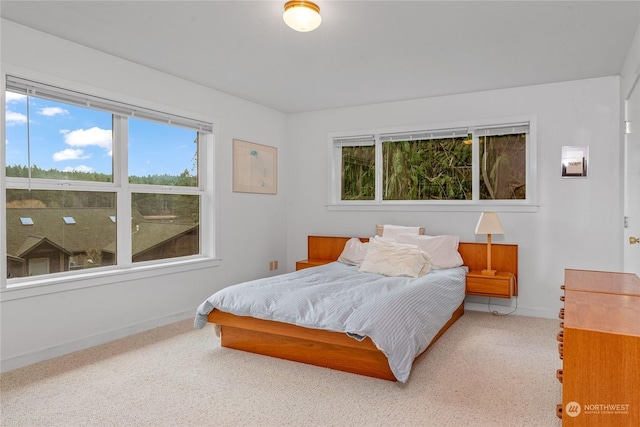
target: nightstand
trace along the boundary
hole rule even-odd
[[[313,267],[323,265],[332,262],[331,260],[313,259],[308,259],[304,260],[298,261],[296,263],[296,271],[301,269]]]
[[[515,276],[513,273],[497,271],[496,276],[484,275],[479,271],[472,271],[466,275],[466,294],[471,295],[487,297],[506,298],[510,298],[513,296],[516,282]]]

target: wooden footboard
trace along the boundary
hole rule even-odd
[[[208,315],[208,321],[219,325],[221,329],[221,346],[226,347],[314,365],[393,381],[396,380],[389,367],[387,358],[368,337],[360,342],[342,333],[301,327],[289,324],[243,316],[238,316],[217,310]],[[433,339],[427,348],[431,347],[446,330],[464,314],[464,304],[461,304],[449,320]]]

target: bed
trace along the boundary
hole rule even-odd
[[[413,331],[408,338],[399,339],[393,333],[390,342],[383,342],[383,335],[370,327],[369,317],[392,318],[396,315],[386,317],[384,310],[403,314],[415,310],[397,310],[413,304],[395,290],[397,286],[404,292],[415,292],[407,297],[418,305],[427,305],[432,296],[424,293],[437,286],[418,286],[418,279],[403,278],[405,284],[381,282],[378,288],[370,287],[365,293],[384,292],[376,289],[392,288],[395,306],[382,306],[367,302],[368,312],[360,308],[352,313],[346,308],[337,309],[338,317],[349,320],[346,325],[338,326],[331,319],[319,326],[314,324],[300,325],[290,319],[273,320],[263,315],[262,309],[251,311],[237,310],[232,296],[226,290],[240,286],[248,286],[250,290],[244,294],[259,294],[267,282],[278,280],[289,283],[283,293],[264,304],[269,307],[281,300],[297,307],[305,304],[288,301],[285,297],[293,293],[296,283],[309,283],[313,286],[328,276],[352,275],[358,269],[336,262],[351,237],[308,236],[308,259],[297,263],[297,272],[253,281],[223,289],[223,296],[212,295],[197,309],[196,328],[211,322],[221,337],[221,346],[393,381],[406,382],[413,363],[445,333],[464,313],[464,276],[466,271],[481,269],[486,265],[486,245],[481,243],[460,243],[457,249],[465,265],[448,271],[432,271],[424,277],[445,281],[446,285],[455,291],[447,296],[447,304],[436,303],[437,319],[427,328],[419,329],[420,341],[413,337]],[[492,249],[492,266],[500,270],[517,272],[517,246],[493,244]],[[371,283],[384,280],[384,276],[362,278],[363,282]],[[389,348],[399,346],[402,352],[398,355]],[[411,318],[413,323],[426,321],[421,317]],[[335,289],[344,289],[340,283],[332,285]],[[386,328],[405,328],[388,324]],[[360,242],[367,242],[368,238],[360,238]],[[453,276],[442,279],[445,274]]]

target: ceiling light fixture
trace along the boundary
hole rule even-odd
[[[314,3],[310,1],[300,0],[289,0],[284,6],[283,20],[289,27],[297,31],[306,32],[316,29],[321,23],[320,8]]]

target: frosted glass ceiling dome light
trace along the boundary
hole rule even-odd
[[[297,31],[306,32],[316,29],[321,23],[320,8],[314,3],[310,1],[300,0],[291,0],[285,3],[283,17],[284,22],[291,28]]]

